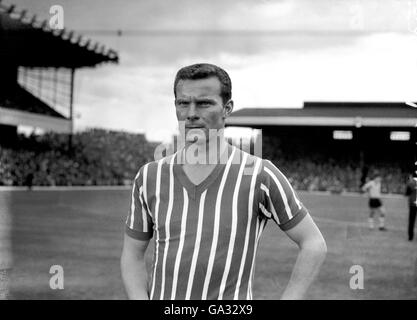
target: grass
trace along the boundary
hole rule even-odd
[[[0,208],[4,212],[9,212],[12,219],[12,238],[13,268],[10,293],[12,299],[127,299],[120,276],[120,262],[124,224],[130,200],[130,192],[126,190],[91,191],[64,191],[0,192]],[[383,200],[387,209],[386,223],[389,231],[367,230],[366,225],[368,211],[366,198],[359,196],[321,195],[301,193],[301,198],[321,230],[327,242],[328,254],[318,277],[308,292],[306,299],[417,299],[417,244],[406,241],[407,211],[405,199],[393,198]],[[254,289],[254,299],[279,299],[289,279],[297,254],[297,248],[275,224],[269,222],[262,237],[257,259]],[[64,290],[52,290],[48,284],[52,275],[48,272],[52,265],[61,265],[64,270]],[[361,265],[364,271],[364,290],[351,290],[349,284],[352,275],[349,271],[352,265]],[[148,251],[148,263],[151,256],[151,247]]]

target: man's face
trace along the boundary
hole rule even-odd
[[[221,85],[217,77],[210,77],[210,78],[194,80],[180,80],[176,87],[176,98],[175,102],[177,118],[179,122],[183,121],[185,125],[186,142],[201,142],[209,140],[209,129],[217,129],[210,132],[212,134],[218,130],[224,128],[225,123],[225,119],[231,112],[233,108],[233,102],[229,101],[224,104],[220,95],[221,91]]]

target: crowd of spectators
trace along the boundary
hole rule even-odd
[[[97,129],[93,129],[73,135],[70,149],[68,135],[52,133],[37,136],[33,135],[29,137],[20,136],[16,148],[0,148],[0,185],[8,185],[21,186],[30,184],[44,186],[51,186],[58,185],[62,186],[81,185],[120,185],[129,184],[139,168],[145,163],[153,159],[154,144],[148,142],[143,135]]]
[[[315,162],[307,157],[290,160],[284,158],[274,161],[280,169],[288,178],[296,190],[321,191],[328,191],[336,193],[345,192],[361,192],[361,179],[370,179],[375,171],[382,175],[381,193],[390,193],[403,194],[404,190],[407,174],[398,167],[394,167],[387,164],[374,165],[366,177],[363,177],[363,169],[358,165],[336,161],[330,158],[325,162]]]
[[[98,129],[94,129],[74,134],[72,140],[72,148],[69,148],[69,135],[50,133],[38,136],[34,135],[29,137],[19,136],[16,147],[0,148],[0,185],[24,186],[31,185],[48,186],[95,185],[123,185],[130,184],[138,169],[145,163],[154,159],[154,153],[157,144],[148,142],[144,135]],[[278,149],[272,141],[263,151],[263,157],[272,160],[288,178],[294,187],[299,190],[342,192],[358,192],[364,176],[362,165],[350,158],[337,157],[337,159],[321,153],[313,154],[309,153],[285,151]],[[404,184],[406,173],[397,165],[380,163],[373,164],[369,171],[368,177],[376,170],[382,175],[382,193],[403,193]]]
[[[378,172],[382,177],[381,188],[381,193],[403,194],[408,175],[403,163],[380,159],[380,161],[361,161],[349,149],[344,152],[334,152],[334,150],[327,150],[314,151],[314,146],[307,150],[297,150],[293,147],[278,143],[274,140],[267,137],[264,142],[263,147],[263,156],[273,161],[287,177],[296,190],[321,191],[328,191],[336,193],[347,192],[361,192],[361,188],[362,184],[372,177],[373,174]],[[280,148],[276,148],[275,145],[280,145]]]

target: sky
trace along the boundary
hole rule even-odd
[[[77,70],[74,107],[76,111],[75,128],[79,130],[94,127],[145,133],[149,140],[168,141],[177,128],[172,87],[176,71],[185,65],[201,62],[216,63],[228,72],[232,80],[235,109],[263,107],[302,107],[304,101],[417,101],[414,77],[417,72],[417,0],[298,0],[174,0],[121,0],[117,1],[97,0],[3,0],[7,4],[16,4],[18,9],[25,9],[43,19],[50,19],[49,9],[53,5],[63,6],[65,27],[114,49],[119,53],[120,63]],[[117,36],[115,30],[123,30],[122,36]]]

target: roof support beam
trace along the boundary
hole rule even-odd
[[[245,125],[249,126],[260,125],[270,126],[279,125],[286,126],[284,125],[293,126],[335,126],[358,127],[362,126],[371,127],[413,127],[417,121],[417,118],[394,118],[372,117],[319,117],[299,116],[295,117],[287,116],[231,116],[226,119],[226,125],[236,125],[241,126]]]

